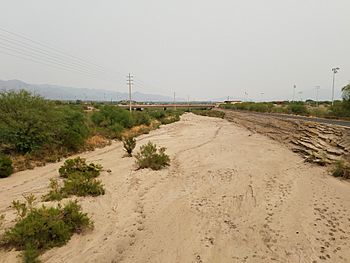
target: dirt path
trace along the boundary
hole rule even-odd
[[[40,257],[43,262],[194,262],[306,262],[350,262],[350,184],[328,176],[325,169],[303,162],[302,158],[277,142],[258,134],[253,134],[247,130],[225,120],[185,114],[180,122],[165,126],[138,139],[138,146],[150,140],[168,148],[172,161],[171,166],[163,171],[135,170],[133,158],[121,158],[124,154],[120,143],[115,143],[110,146],[82,155],[90,161],[99,162],[107,169],[112,169],[112,174],[103,173],[101,177],[107,189],[106,195],[100,197],[80,199],[84,210],[90,214],[95,222],[95,230],[82,236],[77,235],[64,247],[52,249]],[[13,199],[19,198],[22,193],[33,192],[38,196],[46,192],[49,178],[57,176],[57,169],[61,164],[53,164],[31,171],[20,172],[0,182],[0,212],[6,213],[7,222],[14,217],[8,206]],[[0,262],[16,262],[17,252],[0,251]]]

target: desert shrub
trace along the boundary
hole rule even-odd
[[[148,110],[148,114],[153,118],[159,120],[165,117],[166,117],[166,112],[163,110],[150,110],[149,112]]]
[[[82,147],[88,134],[88,130],[85,124],[85,119],[81,108],[77,107],[75,108],[63,105],[57,105],[53,102],[48,101],[39,96],[33,96],[28,92],[23,90],[18,92],[13,91],[0,93],[0,144],[8,145],[9,149],[18,153],[29,153],[37,151],[44,147],[51,148],[63,148],[69,151],[76,151]]]
[[[303,103],[292,103],[287,106],[288,113],[291,113],[299,115],[307,115],[308,113],[308,111],[306,107]]]
[[[64,181],[64,184],[60,191],[62,193],[61,194],[69,196],[69,195],[84,196],[95,196],[104,195],[105,191],[103,185],[101,181],[90,177],[86,177],[84,173],[79,174],[78,172],[77,174],[73,174],[68,177],[69,178]]]
[[[59,172],[60,176],[64,178],[68,178],[70,174],[83,173],[85,177],[94,178],[100,175],[100,171],[102,170],[102,166],[101,165],[92,163],[88,164],[86,163],[86,159],[78,157],[73,159],[69,159],[64,162],[64,165],[59,168]]]
[[[0,178],[4,178],[9,176],[13,173],[12,160],[8,157],[5,155],[0,154]]]
[[[57,131],[57,138],[59,145],[65,148],[69,151],[77,151],[83,147],[86,140],[89,134],[89,130],[87,126],[85,116],[82,111],[69,107],[62,107],[57,113],[57,117],[59,120],[60,125],[56,125]]]
[[[59,201],[68,196],[67,195],[67,194],[61,190],[61,187],[60,187],[57,179],[50,179],[50,186],[49,184],[50,189],[49,193],[43,196],[42,199],[44,201]]]
[[[335,101],[333,106],[330,107],[330,115],[334,117],[350,117],[350,101],[345,100],[343,101]]]
[[[24,262],[37,262],[37,256],[46,250],[57,246],[61,246],[68,242],[74,233],[79,233],[88,228],[93,227],[92,223],[87,214],[81,212],[81,207],[76,202],[70,201],[63,208],[60,204],[58,207],[50,207],[50,208],[43,206],[39,208],[32,208],[27,215],[17,222],[15,226],[5,232],[1,241],[1,246],[10,247],[20,250],[25,250],[23,254],[24,258]]]
[[[15,151],[22,153],[30,152],[37,149],[52,138],[54,133],[53,121],[55,118],[54,109],[49,102],[38,96],[33,96],[24,90],[19,92],[6,92],[0,93],[0,143],[9,144]]]
[[[345,162],[346,161],[340,160],[335,163],[333,168],[332,175],[335,177],[341,177],[345,179],[350,179],[350,164]]]
[[[130,157],[131,155],[132,157],[132,153],[134,149],[136,146],[136,139],[133,137],[127,137],[123,139],[123,145],[124,149]]]
[[[322,117],[327,117],[327,116],[329,113],[327,109],[328,108],[320,107],[312,107],[310,108],[309,109],[309,114],[312,116],[320,117],[324,118]]]
[[[146,112],[145,112],[136,111],[132,113],[133,125],[150,125],[151,121],[150,115]]]
[[[156,145],[151,142],[148,142],[148,143],[140,147],[140,151],[135,155],[137,165],[139,169],[148,168],[150,168],[154,170],[159,170],[166,166],[170,165],[170,160],[169,156],[165,154],[165,152],[166,148],[162,147],[158,149]]]
[[[123,109],[114,106],[106,105],[107,106],[102,106],[99,111],[94,112],[91,116],[91,119],[93,123],[99,127],[104,129],[108,131],[121,132],[121,129],[127,128],[131,128],[134,124],[133,119],[130,113],[127,111]]]
[[[95,179],[100,175],[100,171],[102,170],[102,166],[94,163],[87,164],[85,159],[78,157],[74,159],[69,159],[65,161],[64,165],[60,167],[59,172],[60,176],[64,178],[63,185],[64,186],[60,187],[58,182],[55,178],[50,180],[50,189],[49,193],[43,196],[43,201],[53,201],[68,197],[72,195],[81,196],[96,196],[105,194],[105,191],[101,181]]]

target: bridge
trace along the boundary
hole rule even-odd
[[[168,109],[176,109],[174,108],[181,109],[190,109],[188,108],[197,109],[211,109],[217,106],[214,104],[132,104],[131,107],[134,110],[153,109],[160,109],[160,108],[165,110]],[[118,105],[119,107],[128,109],[129,107],[129,105]]]

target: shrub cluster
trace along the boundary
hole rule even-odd
[[[9,176],[13,173],[12,160],[8,157],[2,154],[0,154],[0,178],[4,178]]]
[[[73,159],[69,159],[65,161],[64,165],[59,168],[59,172],[60,176],[64,178],[68,178],[69,175],[76,174],[83,174],[87,177],[92,178],[98,177],[100,174],[101,169],[102,171],[102,167],[101,165],[92,163],[88,164],[86,163],[86,159],[78,157],[77,157]]]
[[[165,153],[166,148],[162,147],[158,149],[156,145],[151,142],[148,142],[148,143],[140,147],[140,151],[136,154],[135,159],[136,157],[136,165],[137,163],[139,169],[148,168],[150,168],[154,170],[159,170],[166,166],[170,165],[170,160],[169,156]]]
[[[100,107],[100,109],[92,114],[91,119],[95,126],[97,126],[97,130],[106,136],[110,138],[122,139],[122,134],[125,129],[129,129],[133,127],[142,125],[149,126],[153,120],[157,120],[163,124],[168,124],[179,120],[181,115],[184,111],[160,110],[146,110],[141,112],[139,111],[134,111],[131,113],[124,109],[115,106],[108,105]]]
[[[124,149],[131,158],[132,154],[132,153],[134,149],[136,146],[136,139],[133,137],[127,137],[123,139],[123,143]]]
[[[49,201],[60,200],[67,197],[72,195],[81,196],[93,196],[104,195],[105,191],[103,185],[101,181],[96,179],[100,174],[101,169],[102,171],[102,166],[93,163],[87,164],[85,159],[78,157],[74,159],[69,159],[65,161],[64,165],[59,169],[59,173],[62,178],[64,178],[63,185],[61,188],[57,180],[51,178],[50,185],[50,192],[42,198],[45,201]]]
[[[226,109],[245,110],[258,112],[277,113],[295,114],[299,115],[320,117],[325,118],[343,118],[347,119],[350,118],[350,100],[345,99],[342,101],[335,101],[333,106],[329,105],[329,102],[320,102],[321,106],[316,107],[316,102],[309,100],[305,102],[290,102],[286,101],[279,105],[273,103],[261,102],[257,103],[253,102],[245,102],[234,104],[221,104],[220,107]]]
[[[13,151],[17,153],[28,153],[37,152],[46,148],[64,151],[75,151],[81,148],[84,144],[89,132],[85,123],[85,117],[81,108],[67,105],[56,106],[53,102],[48,101],[39,96],[33,96],[29,93],[23,90],[19,92],[10,91],[0,93],[0,146],[5,144],[9,151]]]
[[[71,201],[63,206],[59,205],[55,208],[50,206],[50,208],[43,206],[39,208],[33,208],[31,204],[28,207],[28,204],[15,201],[14,203],[20,204],[24,212],[13,227],[5,232],[0,243],[4,247],[8,247],[20,250],[24,250],[23,256],[24,258],[24,262],[39,262],[37,258],[40,254],[46,250],[57,246],[61,246],[68,242],[74,233],[79,233],[88,228],[93,228],[93,223],[86,214],[81,212],[81,208],[76,201]]]

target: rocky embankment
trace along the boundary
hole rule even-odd
[[[323,124],[311,121],[284,119],[281,117],[272,116],[255,113],[232,111],[225,110],[225,119],[238,124],[246,128],[252,132],[263,134],[273,139],[282,143],[295,152],[299,153],[308,161],[318,163],[322,165],[330,164],[339,159],[345,159],[349,160],[350,154],[350,129],[334,125]]]

